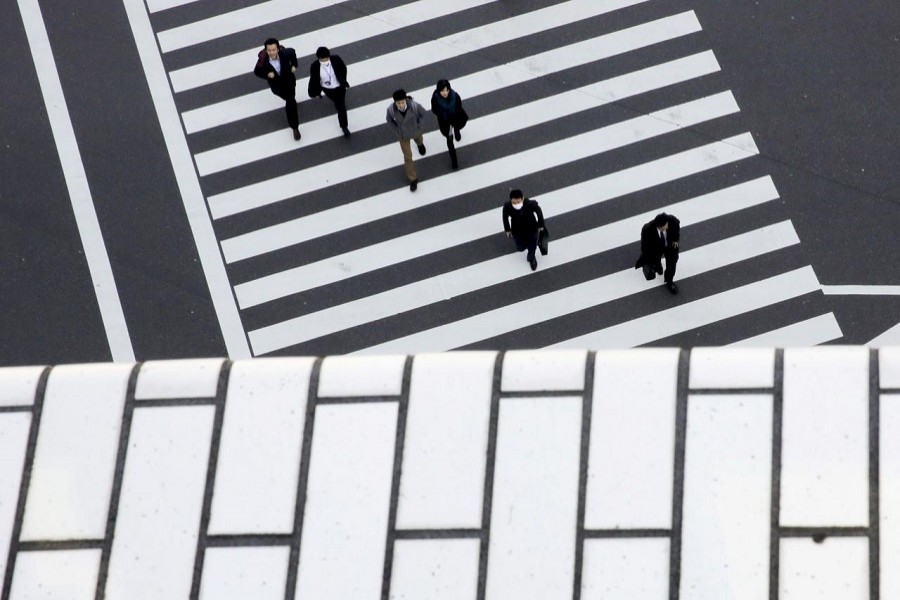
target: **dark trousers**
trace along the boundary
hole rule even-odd
[[[646,279],[651,280],[655,278],[657,274],[663,274],[665,283],[669,283],[673,282],[679,253],[678,249],[670,246],[664,250],[664,254],[645,261],[643,267],[643,272]],[[662,262],[662,257],[665,257],[666,263],[665,271],[663,271]]]
[[[299,117],[295,95],[296,87],[291,87],[286,89],[284,88],[272,89],[272,92],[276,95],[285,100],[285,110],[288,123],[291,129],[299,129]]]
[[[446,136],[446,140],[447,146],[453,168],[458,166],[458,161],[454,143],[454,138],[452,134]]]
[[[528,251],[526,259],[530,261],[535,257],[535,251],[537,246],[538,232],[536,231],[531,234],[513,234],[513,238],[516,244],[517,250],[520,252],[527,249]]]
[[[342,87],[339,87],[331,89],[322,87],[323,92],[334,104],[338,115],[339,125],[342,129],[348,127],[347,111],[345,102],[346,94],[346,88]]]

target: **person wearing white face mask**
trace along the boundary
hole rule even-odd
[[[515,242],[517,251],[528,250],[526,258],[533,272],[537,267],[535,252],[537,247],[539,234],[544,228],[544,218],[541,208],[535,200],[525,198],[521,190],[514,189],[509,192],[509,200],[504,203],[502,213],[504,230],[507,237],[512,237]]]
[[[346,90],[350,87],[347,81],[347,68],[340,56],[331,54],[328,48],[323,46],[318,48],[316,52],[317,59],[310,65],[310,75],[308,85],[308,94],[310,98],[319,98],[323,93],[334,103],[338,116],[339,125],[345,137],[350,137],[345,99],[346,95]]]

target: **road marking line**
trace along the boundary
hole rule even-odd
[[[872,347],[893,346],[900,346],[900,324],[899,324],[892,327],[883,333],[871,340],[867,345]]]
[[[259,27],[271,25],[274,15],[280,20],[298,16],[324,8],[337,5],[348,0],[287,0],[268,0],[268,1],[218,15],[159,32],[157,36],[161,52],[165,53]]]
[[[600,37],[549,51],[456,79],[452,82],[455,89],[464,91],[466,101],[486,93],[491,93],[538,77],[602,59],[611,52],[621,53],[636,48],[610,48],[605,39]],[[719,71],[719,66],[712,51],[706,51],[697,54],[625,74],[595,85],[622,86],[621,90],[610,89],[608,93],[595,93],[602,100],[597,105],[621,99],[625,95],[638,93],[629,86],[641,87],[643,80],[651,79],[654,83],[653,89]],[[297,143],[280,131],[275,131],[196,154],[195,158],[200,175],[204,176],[272,156],[298,150]],[[303,124],[304,146],[337,138],[340,134],[332,114]],[[376,127],[383,127],[386,101],[381,101],[348,111],[348,122],[365,124],[354,128],[357,132]],[[414,98],[428,99],[434,88],[429,87],[409,92]],[[660,41],[648,35],[634,41],[642,47]],[[473,137],[466,136],[467,144],[477,139],[481,132],[471,129]]]
[[[301,55],[306,48],[310,50],[326,43],[331,48],[338,48],[391,32],[406,27],[486,4],[498,0],[457,0],[452,4],[439,0],[420,0],[415,2],[283,40],[279,41],[285,46],[301,49]],[[243,76],[247,74],[260,47],[256,47],[172,71],[170,75],[174,91],[178,93],[227,79]],[[353,75],[357,71],[354,67],[351,79],[354,85],[358,83]],[[289,0],[298,5],[303,4],[295,0]]]
[[[432,277],[295,318],[250,332],[249,336],[257,353],[268,352],[304,342],[380,319],[389,317],[529,275],[520,254],[511,253],[448,273]],[[554,241],[553,257],[544,262],[551,268],[559,266],[635,242],[636,231],[659,210],[654,210]],[[765,189],[750,191],[744,184],[694,198],[665,207],[693,223],[715,218],[774,199]]]
[[[147,8],[150,13],[153,13],[172,8],[192,3],[199,0],[147,0]]]
[[[31,49],[30,54],[34,63],[76,222],[113,361],[118,362],[131,362],[135,360],[133,348],[111,265],[96,212],[74,130],[38,0],[18,0],[19,9]]]
[[[843,333],[833,313],[829,313],[808,319],[729,344],[727,346],[744,347],[809,347],[825,343],[843,337]]]
[[[613,0],[607,3],[594,0],[570,0],[561,4],[461,32],[378,56],[353,65],[353,85],[359,85],[387,77],[394,78],[399,64],[406,70],[423,68],[438,62],[466,55],[502,43],[573,23],[648,0]],[[187,133],[190,134],[278,109],[282,103],[266,88],[248,94],[185,112],[182,115]],[[700,26],[693,11],[652,22],[658,27],[673,27],[676,21],[691,22],[695,31],[700,31]],[[297,81],[298,89],[305,90],[309,81],[307,77]],[[250,69],[245,66],[241,72],[246,73]]]
[[[820,290],[820,285],[811,266],[807,266],[675,307],[592,333],[554,344],[550,348],[588,347],[593,348],[626,348],[635,347],[781,302]]]
[[[339,255],[246,282],[234,287],[240,305],[243,309],[410,260],[499,233],[497,208]],[[685,162],[673,165],[654,163],[642,165],[640,170],[631,177],[632,186],[624,190],[610,182],[621,176],[617,173],[601,177],[542,195],[539,201],[551,208],[553,217],[600,203],[709,168],[708,164],[700,165]],[[668,210],[693,223],[776,199],[778,195],[769,177],[763,177],[668,206]],[[611,241],[623,235],[624,243],[633,242],[633,232],[651,217],[640,215],[626,220],[603,226],[602,239]],[[553,267],[584,257],[566,256],[560,263],[555,241]],[[585,257],[608,247],[604,244],[599,247],[587,246]],[[646,174],[646,179],[634,175]],[[706,206],[702,212],[698,206]]]
[[[167,148],[172,164],[176,180],[195,242],[229,357],[233,359],[251,357],[250,350],[223,261],[188,147],[180,122],[150,22],[142,0],[123,0]]]
[[[822,290],[825,295],[876,295],[881,296],[900,295],[900,286],[894,285],[823,285]]]

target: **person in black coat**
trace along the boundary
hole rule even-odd
[[[522,191],[517,188],[510,191],[508,202],[504,202],[502,214],[504,229],[507,236],[514,239],[518,252],[528,249],[526,259],[530,264],[532,272],[537,269],[537,262],[535,254],[539,233],[544,227],[544,217],[540,207],[536,201],[524,198]]]
[[[258,60],[254,69],[254,75],[266,80],[273,94],[285,100],[285,110],[289,126],[293,131],[295,141],[301,138],[299,130],[299,118],[296,101],[296,72],[298,63],[295,50],[280,45],[277,39],[271,37],[265,41],[265,47],[258,55]]]
[[[672,294],[678,294],[678,288],[674,281],[674,276],[678,259],[680,235],[680,222],[675,216],[660,212],[654,219],[643,226],[641,232],[641,253],[635,264],[635,269],[642,268],[646,280],[653,280],[657,274],[664,274],[664,284]],[[662,262],[663,256],[666,261],[665,273],[663,270]]]
[[[340,56],[331,54],[328,48],[323,46],[318,48],[316,52],[317,60],[310,65],[310,74],[308,86],[308,94],[310,98],[318,98],[324,93],[334,104],[337,111],[339,124],[345,137],[350,137],[345,99],[348,86],[347,77],[347,68]]]
[[[451,165],[454,170],[458,168],[458,161],[454,143],[454,137],[457,142],[461,140],[460,130],[464,127],[468,119],[468,115],[463,108],[461,98],[457,92],[451,88],[449,81],[441,78],[437,83],[431,99],[431,110],[437,118],[440,131],[446,139],[448,149],[451,159]]]

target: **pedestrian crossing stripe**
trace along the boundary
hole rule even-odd
[[[343,343],[342,352],[414,352],[467,347],[654,288],[625,264],[598,275],[580,273],[581,282],[559,282],[518,318],[497,303],[483,303],[474,311],[465,310],[466,296],[521,282],[531,275],[517,254],[478,255],[476,262],[447,268],[436,264],[447,249],[466,251],[499,234],[498,210],[438,211],[463,195],[495,194],[494,189],[536,176],[553,181],[552,173],[588,159],[595,165],[625,151],[654,158],[615,166],[588,180],[547,186],[537,191],[554,237],[552,254],[541,260],[541,276],[606,252],[618,254],[634,243],[641,225],[662,209],[679,216],[687,228],[773,203],[779,197],[771,178],[760,173],[759,151],[751,134],[734,128],[741,107],[729,90],[714,89],[720,68],[712,49],[698,50],[701,25],[693,10],[664,16],[652,0],[572,0],[511,10],[491,0],[469,0],[452,4],[417,0],[361,17],[337,3],[294,5],[277,19],[316,14],[340,19],[312,32],[280,36],[283,44],[305,49],[327,44],[333,50],[440,19],[465,25],[404,48],[385,44],[363,60],[350,60],[353,86],[375,83],[387,88],[399,68],[408,74],[438,63],[466,100],[493,103],[522,83],[542,84],[541,95],[472,115],[464,140],[472,154],[491,143],[490,156],[452,173],[426,176],[416,193],[378,183],[367,195],[328,197],[340,185],[361,188],[401,170],[396,145],[380,143],[317,162],[314,148],[341,137],[332,113],[302,124],[303,138],[298,145],[282,132],[256,133],[238,121],[281,110],[269,91],[234,80],[246,75],[259,46],[232,53],[254,30],[266,25],[273,2],[261,3],[186,23],[170,23],[158,35],[160,60],[165,53],[172,93],[196,169],[193,176],[208,211],[199,236],[215,235],[218,265],[206,252],[203,265],[213,280],[225,276],[232,307],[219,295],[217,312],[235,311],[250,354],[289,353],[296,347],[313,347],[370,326],[378,332]],[[767,261],[758,281],[734,287],[734,277],[723,277],[717,294],[686,298],[669,313],[675,328],[657,327],[653,314],[544,339],[536,345],[599,344],[641,345],[822,290],[811,270],[794,262],[787,273],[779,272],[778,261]],[[682,254],[677,278],[687,279],[776,253],[801,254],[798,235],[782,213],[763,219],[764,209],[754,211],[755,223],[736,228],[724,241],[693,238]],[[734,334],[737,341],[796,339],[831,341],[840,337],[840,327],[818,297],[808,308],[794,309],[794,323],[768,332],[753,328]],[[587,115],[604,105],[616,105],[585,128],[497,152],[503,141],[565,117]],[[352,130],[364,139],[379,133],[388,99],[372,101],[371,89],[363,88],[367,102],[348,111]],[[573,234],[555,225],[567,216],[614,200],[618,218]],[[442,217],[421,227],[360,244],[355,232],[402,222],[429,206]],[[548,92],[568,68],[601,73],[612,58],[630,67]],[[542,32],[554,32],[554,43],[504,50],[509,59],[490,61],[486,52]],[[248,167],[278,155],[304,157],[301,168],[270,175]],[[675,202],[663,197],[630,210],[622,200],[668,188],[691,190]],[[360,277],[405,272],[399,285],[354,287]],[[428,132],[429,162],[446,152],[437,133]],[[185,65],[186,51],[203,42],[205,62]],[[414,260],[435,264],[420,276],[409,266]],[[629,108],[645,96],[657,102],[645,111]],[[199,102],[201,89],[221,83],[209,100]],[[430,87],[409,92],[427,106]],[[294,210],[312,197],[326,199],[309,210]],[[732,302],[733,294],[753,293],[750,302]],[[440,318],[421,321],[423,311],[438,311]],[[668,43],[690,51],[665,54]],[[218,34],[200,35],[215,24],[221,24]],[[200,216],[191,208],[195,233]],[[389,322],[405,323],[393,334]],[[297,78],[301,97],[307,80]],[[460,308],[447,311],[448,299]],[[500,11],[516,13],[497,20]]]

